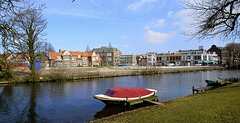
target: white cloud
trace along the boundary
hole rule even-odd
[[[165,19],[160,19],[152,21],[152,23],[144,27],[144,29],[150,30],[148,29],[154,28],[161,27],[165,25]]]
[[[170,38],[170,34],[158,32],[155,32],[150,30],[148,31],[147,32],[145,36],[146,40],[146,42],[148,42],[158,44],[164,43],[166,41]]]
[[[159,19],[154,26],[155,27],[160,27],[164,25],[165,21],[165,19]]]
[[[150,26],[146,26],[143,28],[149,30],[150,28]]]
[[[168,17],[171,17],[173,13],[173,11],[169,11],[168,13]]]
[[[124,48],[128,48],[130,46],[127,44],[122,46]]]
[[[145,4],[150,2],[154,2],[158,0],[141,0],[141,1],[134,3],[133,3],[129,5],[128,4],[128,9],[135,10],[139,9],[140,8]]]
[[[176,13],[175,18],[178,20],[174,22],[175,27],[176,26],[180,26],[180,30],[185,31],[187,32],[192,30],[193,28],[192,24],[196,21],[194,20],[193,16],[193,12],[191,10],[184,9],[180,10],[180,11]]]

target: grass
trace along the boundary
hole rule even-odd
[[[234,84],[213,90],[208,91],[208,93],[202,93],[176,99],[166,102],[164,106],[156,105],[147,107],[115,115],[95,121],[93,122],[134,122],[138,123],[153,122],[240,122],[240,83],[234,83]]]

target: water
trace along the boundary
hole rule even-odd
[[[205,80],[217,77],[224,78],[240,77],[240,70],[235,71],[206,71],[185,73],[165,74],[142,76],[122,77],[90,80],[75,82],[53,83],[22,84],[10,85],[4,85],[0,86],[0,122],[70,122],[86,122],[103,117],[144,106],[150,104],[142,104],[134,106],[131,108],[124,108],[117,106],[105,106],[105,104],[100,101],[93,98],[93,95],[103,93],[109,88],[116,87],[137,87],[157,89],[158,93],[157,94],[161,101],[168,100],[181,97],[192,94],[192,86],[196,87],[202,87],[206,86]]]

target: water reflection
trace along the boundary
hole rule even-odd
[[[117,87],[133,87],[152,88],[158,91],[157,95],[158,95],[160,100],[168,100],[188,95],[192,93],[192,86],[199,87],[206,86],[205,80],[217,77],[223,78],[240,77],[240,71],[205,71],[203,72],[180,73],[176,74],[164,74],[148,76],[142,76],[124,77],[100,79],[77,82],[51,83],[24,84],[10,85],[4,85],[0,86],[0,122],[85,122],[104,117],[124,111],[131,110],[140,107],[148,105],[146,104],[142,104],[134,106],[130,108],[124,108],[116,106],[105,106],[105,104],[100,101],[93,98],[93,95],[105,92],[108,88]]]

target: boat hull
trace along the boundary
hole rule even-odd
[[[148,89],[149,90],[154,91],[150,94],[139,97],[129,98],[128,97],[124,98],[111,97],[103,94],[94,95],[94,98],[99,100],[103,102],[108,105],[129,105],[129,102],[132,102],[141,100],[141,101],[145,99],[149,98],[156,95],[157,91],[156,90]]]

